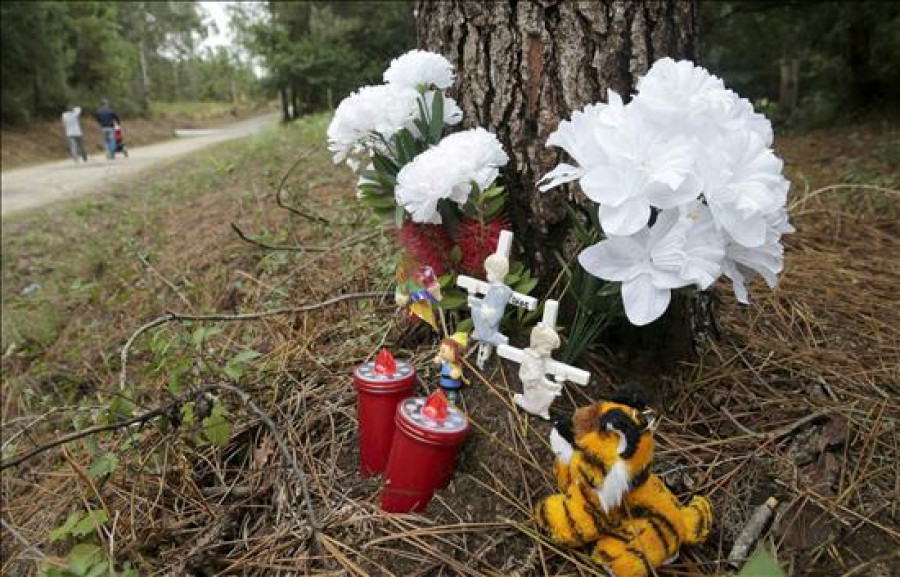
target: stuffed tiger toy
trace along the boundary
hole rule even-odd
[[[593,544],[592,558],[614,577],[649,577],[656,574],[654,569],[675,559],[681,546],[701,543],[707,538],[712,522],[712,507],[706,498],[694,497],[687,506],[682,506],[660,478],[650,472],[654,446],[652,423],[648,423],[648,412],[634,402],[601,401],[576,410],[572,419],[557,423],[550,436],[551,447],[556,455],[554,468],[560,493],[549,496],[538,504],[535,515],[538,523],[559,544],[576,547]]]

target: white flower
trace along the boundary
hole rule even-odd
[[[757,247],[749,248],[733,241],[727,243],[725,247],[726,254],[722,272],[732,280],[734,292],[738,301],[744,304],[749,304],[749,294],[746,287],[746,282],[754,273],[758,273],[765,281],[770,288],[776,288],[778,276],[783,269],[784,263],[784,249],[781,243],[782,234],[794,233],[795,229],[790,224],[786,210],[783,208],[766,216],[766,235],[765,242]]]
[[[599,278],[622,283],[621,292],[626,315],[632,324],[643,326],[661,317],[670,303],[672,289],[695,284],[702,286],[717,277],[722,255],[721,247],[717,249],[714,228],[704,225],[702,215],[683,217],[678,210],[662,211],[653,227],[645,228],[630,236],[612,236],[582,251],[579,256],[579,262],[586,271]],[[701,230],[697,235],[692,230],[698,223]]]
[[[443,56],[432,52],[417,50],[412,50],[393,60],[383,76],[385,82],[397,87],[410,88],[423,91],[431,87],[443,90],[451,86],[454,80],[454,72],[452,64]]]
[[[441,216],[437,209],[438,202],[442,199],[448,199],[461,205],[467,202],[473,183],[481,190],[486,189],[498,176],[500,167],[506,164],[509,159],[495,135],[480,127],[446,136],[440,143],[419,155],[411,162],[403,167],[397,177],[395,192],[397,203],[409,212],[413,221],[424,223],[441,223]]]
[[[365,86],[344,99],[337,108],[327,131],[328,147],[334,154],[334,162],[338,163],[352,155],[363,154],[374,149],[379,149],[383,146],[378,136],[387,140],[395,133],[411,123],[418,111],[417,100],[419,96],[415,90],[401,89],[387,85]]]
[[[563,162],[541,178],[542,185],[538,188],[543,192],[565,183],[580,179],[605,161],[606,157],[601,142],[604,134],[609,132],[611,128],[622,122],[625,109],[620,96],[610,89],[608,95],[609,104],[589,104],[581,111],[574,111],[570,121],[561,121],[557,129],[548,137],[547,146],[554,146],[562,148],[577,162],[577,167]]]
[[[785,206],[789,184],[782,174],[783,162],[768,148],[763,140],[755,131],[735,131],[708,144],[703,154],[698,156],[698,169],[703,185],[703,193],[718,227],[725,230],[739,244],[749,247],[760,246],[766,239],[766,216]]]
[[[724,111],[732,105],[732,100],[721,79],[711,74],[706,70],[686,60],[676,61],[670,58],[663,58],[655,62],[646,75],[639,80],[637,85],[638,91],[632,102],[635,108],[639,108],[649,121],[659,124],[661,128],[677,133],[696,133],[702,130],[709,120],[710,114],[715,114],[717,110]]]
[[[602,143],[607,159],[594,168],[580,180],[581,188],[589,198],[600,204],[599,214],[601,226],[606,234],[627,235],[635,233],[646,225],[651,215],[651,206],[661,209],[673,208],[696,199],[700,190],[699,183],[693,175],[695,155],[693,142],[683,136],[667,137],[657,131],[637,114],[626,114],[626,119]]]

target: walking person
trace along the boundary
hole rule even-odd
[[[73,159],[77,164],[79,157],[86,163],[88,159],[83,142],[83,136],[79,119],[81,112],[81,108],[76,106],[70,106],[62,115],[62,121],[66,137],[69,141],[71,155]]]
[[[115,127],[120,121],[118,116],[114,110],[109,106],[108,100],[103,100],[100,107],[95,114],[95,118],[100,126],[103,134],[108,159],[114,159],[117,147],[115,139]]]

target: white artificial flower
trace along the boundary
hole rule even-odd
[[[783,208],[773,213],[766,215],[766,235],[765,242],[757,247],[749,248],[733,241],[726,243],[725,248],[725,260],[723,264],[723,273],[732,280],[734,292],[738,301],[744,304],[749,304],[749,294],[746,287],[746,281],[757,272],[765,281],[771,289],[777,286],[778,276],[784,268],[784,249],[781,243],[781,237],[785,234],[796,232],[789,220],[787,211]]]
[[[766,239],[766,216],[785,206],[789,184],[782,174],[783,163],[756,132],[744,130],[732,132],[708,144],[703,154],[698,157],[698,169],[703,185],[703,193],[718,227],[725,230],[738,243],[747,247],[761,246]]]
[[[608,104],[589,104],[581,111],[574,111],[570,121],[561,121],[556,130],[548,136],[547,145],[562,148],[576,161],[577,166],[561,163],[543,177],[539,189],[543,192],[555,187],[581,178],[603,163],[606,158],[601,142],[604,134],[623,121],[624,113],[624,106],[621,98],[615,91],[608,90]]]
[[[353,155],[362,154],[382,147],[379,137],[388,140],[395,133],[411,123],[418,111],[417,99],[420,97],[416,91],[409,89],[400,89],[388,85],[365,86],[343,100],[337,108],[327,131],[328,147],[334,154],[334,162],[338,163]]]
[[[721,134],[746,130],[757,134],[762,140],[766,147],[771,147],[774,139],[774,132],[770,121],[762,114],[755,112],[754,108],[750,101],[739,96],[731,90],[727,90],[728,105],[712,110],[710,122],[716,126]]]
[[[662,58],[653,64],[647,74],[638,81],[636,94],[632,102],[634,107],[640,109],[647,120],[659,125],[663,129],[678,133],[695,134],[704,130],[711,114],[722,113],[732,105],[732,100],[721,79],[711,74],[705,69],[686,60],[676,61],[670,58]]]
[[[686,209],[661,211],[653,227],[646,227],[631,236],[611,236],[579,253],[579,262],[586,271],[599,278],[622,283],[621,292],[626,315],[631,323],[638,326],[646,325],[662,316],[670,302],[672,289],[693,285],[703,289],[711,285],[720,275],[724,251],[722,235],[713,226],[708,210],[699,202]]]
[[[599,212],[601,226],[606,234],[619,235],[633,234],[648,224],[652,206],[661,209],[673,208],[696,199],[701,186],[694,176],[695,144],[683,136],[668,137],[656,130],[636,113],[628,113],[624,121],[601,142],[606,158],[579,181],[586,196],[600,205]]]
[[[438,202],[442,199],[447,199],[462,205],[468,200],[473,183],[481,190],[486,189],[498,176],[500,167],[505,165],[509,159],[495,135],[480,127],[447,136],[436,145],[420,154],[411,162],[403,167],[397,177],[395,192],[397,203],[409,212],[413,221],[423,223],[441,223],[441,216],[437,209]]]
[[[453,66],[443,55],[421,50],[412,50],[392,61],[383,78],[385,82],[394,86],[424,91],[431,87],[443,90],[451,86],[454,80],[454,71]]]

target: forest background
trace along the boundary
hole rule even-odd
[[[3,2],[2,7],[2,126],[18,128],[41,119],[56,119],[65,107],[76,103],[89,110],[108,97],[124,116],[151,114],[151,103],[280,101],[285,121],[309,112],[329,109],[359,85],[381,82],[379,76],[391,58],[416,46],[413,2],[355,2],[313,1],[309,2],[235,2],[225,4],[233,43],[211,47],[202,45],[217,25],[200,2]],[[900,5],[881,2],[776,2],[701,2],[702,63],[779,122],[809,127],[840,119],[848,122],[900,101]]]

